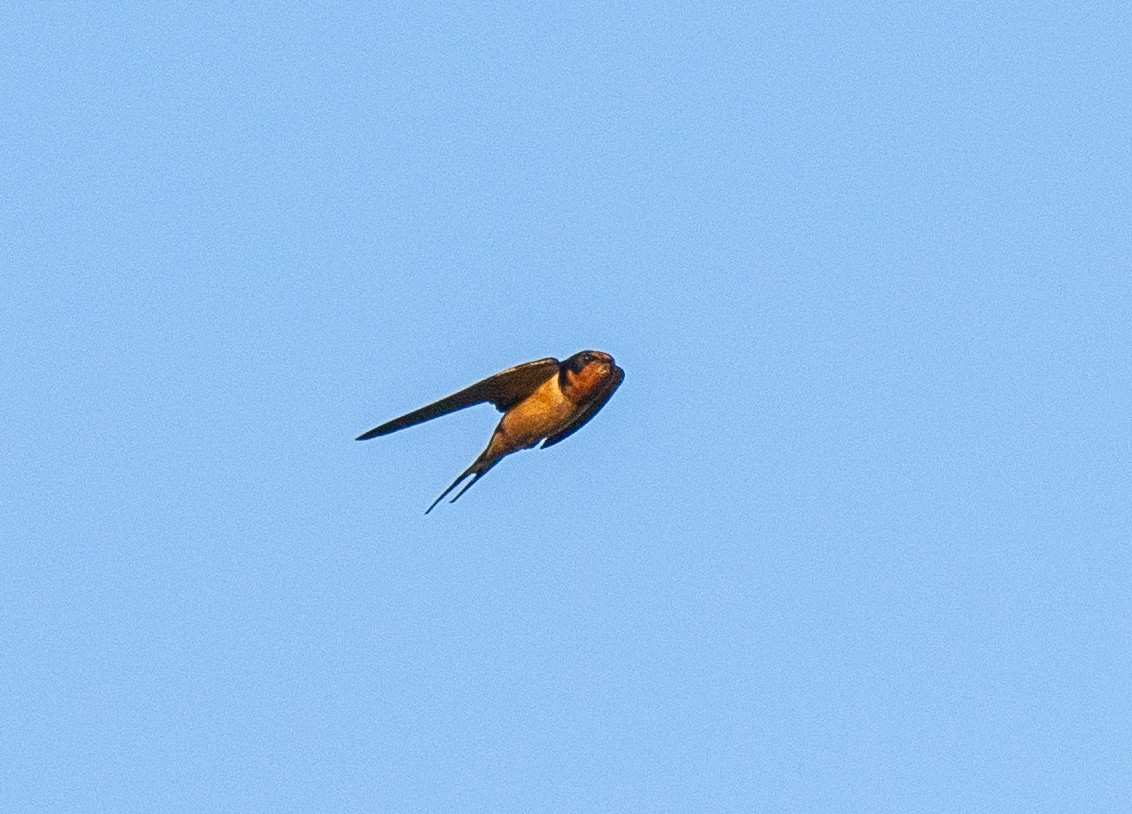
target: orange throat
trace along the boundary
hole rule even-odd
[[[588,364],[580,373],[566,372],[567,385],[564,389],[565,395],[576,404],[583,404],[603,388],[610,372],[609,367],[601,363]]]

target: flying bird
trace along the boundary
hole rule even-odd
[[[522,364],[496,374],[447,397],[378,426],[357,437],[359,441],[386,435],[474,405],[490,402],[504,414],[484,451],[426,510],[426,515],[467,477],[473,476],[450,502],[454,502],[504,457],[516,451],[532,448],[542,441],[542,449],[557,444],[584,426],[607,402],[622,382],[625,373],[608,353],[587,350],[575,354],[564,361],[548,358]]]

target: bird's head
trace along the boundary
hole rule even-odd
[[[575,354],[563,361],[560,368],[560,384],[564,393],[577,402],[600,389],[613,373],[616,365],[612,356],[601,351],[587,350]]]

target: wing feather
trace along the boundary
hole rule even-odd
[[[563,428],[555,434],[550,436],[542,443],[541,448],[546,448],[558,443],[576,432],[596,415],[608,401],[621,384],[624,378],[624,370],[616,366],[613,373],[604,389],[595,395],[576,416],[573,422]]]
[[[502,413],[527,397],[552,376],[557,374],[560,362],[552,357],[522,364],[496,374],[451,395],[378,426],[360,435],[356,440],[365,440],[389,434],[474,405],[490,402]]]

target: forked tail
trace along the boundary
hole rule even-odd
[[[456,478],[451,485],[444,490],[425,512],[427,514],[469,475],[473,476],[455,496],[449,503],[453,503],[479,479],[491,469],[499,460],[487,461],[482,456]]]

